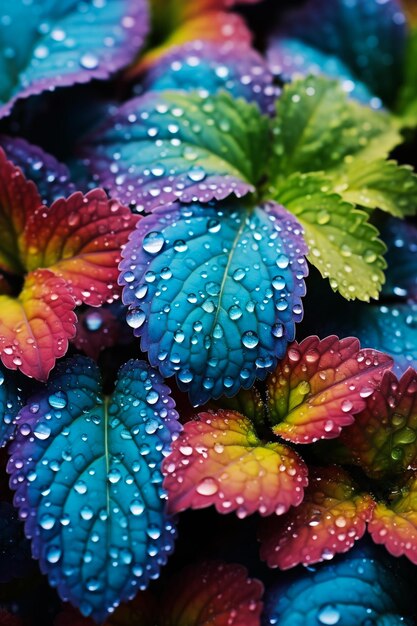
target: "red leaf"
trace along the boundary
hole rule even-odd
[[[303,489],[307,483],[307,469],[303,461],[293,450],[279,443],[263,443],[259,440],[249,419],[233,411],[220,411],[216,414],[209,412],[200,413],[195,420],[186,423],[183,431],[172,447],[172,453],[164,460],[163,471],[165,476],[164,485],[168,493],[168,507],[172,514],[189,508],[197,509],[214,505],[220,514],[237,510],[239,518],[258,511],[262,515],[268,515],[272,513],[283,514],[292,506],[299,505],[303,498]]]
[[[39,207],[28,218],[23,238],[24,244],[25,263],[28,270],[46,267],[65,280],[70,287],[78,304],[84,303],[96,306],[113,300],[120,293],[117,286],[118,272],[118,264],[121,258],[121,247],[125,244],[139,217],[132,214],[128,208],[113,200],[109,200],[103,190],[95,189],[84,196],[79,192],[73,194],[67,199],[58,199],[48,208],[44,206]]]
[[[399,474],[408,469],[417,469],[417,372],[410,368],[399,380],[390,372],[386,372],[378,389],[366,399],[366,405],[363,411],[356,416],[355,423],[342,432],[341,441],[349,451],[352,463],[359,465],[372,478],[380,479],[385,476]]]
[[[245,568],[240,565],[215,562],[208,562],[187,568],[178,574],[161,601],[161,613],[158,626],[259,626],[262,607],[263,584],[255,579],[249,579]]]
[[[353,546],[355,541],[362,537],[366,530],[366,523],[371,517],[375,503],[369,494],[360,494],[353,482],[344,470],[334,467],[311,470],[309,476],[309,485],[306,490],[304,499],[301,505],[282,517],[272,516],[262,521],[260,533],[261,549],[261,557],[271,567],[287,569],[299,564],[308,565],[332,558],[335,554],[347,552]]]
[[[417,475],[414,474],[400,493],[395,500],[388,505],[381,502],[376,505],[372,518],[369,523],[368,528],[374,542],[378,544],[383,544],[392,555],[398,557],[404,555],[415,564],[417,564]]]
[[[343,427],[352,423],[355,415],[365,407],[365,398],[373,392],[385,371],[392,366],[392,358],[382,353],[368,349],[360,350],[359,341],[354,338],[338,339],[335,335],[322,340],[315,336],[306,338],[300,345],[296,341],[288,348],[286,356],[267,381],[268,405],[274,433],[294,443],[310,443],[321,439],[329,439],[337,437]]]
[[[0,264],[0,268],[11,273],[20,274],[24,269],[20,253],[19,236],[23,231],[28,217],[34,210],[42,204],[41,199],[33,182],[27,181],[20,169],[7,159],[4,152],[0,147]]]
[[[64,355],[68,347],[68,339],[74,336],[76,316],[74,312],[75,300],[69,293],[66,283],[48,270],[38,270],[27,275],[22,292],[17,299],[4,295],[0,296],[0,355],[4,365],[10,369],[19,369],[28,376],[45,381],[56,360]]]

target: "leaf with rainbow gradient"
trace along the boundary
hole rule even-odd
[[[261,522],[259,537],[261,543],[260,554],[262,559],[266,561],[269,567],[290,568],[299,564],[310,565],[333,558],[335,554],[346,552],[352,548],[355,542],[363,536],[366,530],[366,524],[371,518],[375,503],[370,495],[361,493],[348,474],[342,469],[334,466],[323,468],[310,468],[309,473],[309,484],[305,492],[303,502],[296,508],[290,510],[285,516],[279,517],[272,515]]]
[[[414,472],[407,482],[387,503],[379,502],[375,508],[371,519],[369,523],[368,528],[374,542],[378,544],[383,544],[390,553],[397,557],[404,555],[413,563],[417,565],[417,474]]]
[[[59,87],[88,82],[94,79],[104,79],[130,63],[144,41],[148,25],[147,4],[146,0],[111,0],[85,3],[78,0],[64,4],[58,0],[46,2],[9,2],[2,4],[0,15],[0,39],[7,55],[2,55],[0,77],[0,117],[10,114],[16,100]]]
[[[297,453],[287,446],[277,442],[263,443],[258,437],[250,420],[239,413],[220,410],[216,413],[210,412],[200,413],[195,419],[186,423],[183,432],[173,444],[172,451],[163,464],[164,486],[168,493],[168,510],[174,514],[189,508],[198,509],[214,505],[219,513],[236,512],[240,519],[257,511],[263,516],[273,514],[282,515],[292,506],[298,506],[303,498],[303,491],[307,483],[307,468]]]
[[[249,578],[246,568],[238,564],[215,561],[208,561],[189,566],[179,573],[171,582],[161,599],[160,612],[158,622],[159,626],[209,626],[259,626],[262,606],[263,585],[259,580]]]
[[[385,372],[380,385],[367,397],[362,411],[357,415],[354,423],[342,432],[340,441],[349,452],[351,463],[358,464],[369,477],[376,479],[385,479],[389,477],[401,476],[405,471],[417,469],[417,374],[415,370],[410,368],[399,380],[392,372]]]
[[[383,353],[368,349],[360,349],[359,341],[352,337],[339,340],[337,336],[330,336],[322,340],[315,336],[307,338],[300,343],[295,342],[289,346],[285,357],[267,380],[268,408],[269,418],[275,434],[294,443],[311,443],[321,438],[326,439],[337,437],[345,426],[352,424],[355,415],[365,408],[367,397],[372,394],[383,376],[384,371],[392,367],[392,359]]]
[[[26,180],[19,168],[6,159],[4,152],[0,148],[0,227],[2,234],[0,245],[0,273],[9,289],[3,289],[0,298],[2,313],[0,324],[0,356],[7,368],[20,370],[27,375],[45,381],[57,358],[64,356],[68,346],[68,340],[74,336],[76,317],[74,311],[76,304],[86,303],[97,306],[118,297],[117,279],[121,248],[139,218],[117,202],[109,200],[103,190],[96,189],[85,196],[78,192],[71,195],[68,199],[60,198],[49,207],[43,206],[34,182]],[[13,291],[21,280],[23,284],[21,290]]]
[[[143,88],[147,90],[158,91],[179,89],[185,91],[191,91],[195,90],[204,95],[214,94],[221,90],[226,90],[235,98],[243,98],[247,101],[256,103],[264,114],[275,115],[275,101],[279,94],[279,89],[273,85],[273,77],[261,55],[251,47],[240,42],[213,43],[209,41],[194,40],[177,47],[152,66],[145,75],[143,81]]]
[[[128,101],[107,118],[79,145],[79,153],[90,171],[102,185],[123,202],[136,204],[136,211],[151,211],[157,207],[179,199],[185,202],[219,200],[233,194],[240,197],[254,191],[263,173],[268,148],[269,122],[256,105],[233,99],[226,91],[207,97],[196,94],[177,91],[151,92]]]
[[[340,80],[347,92],[374,106],[381,106],[379,97],[388,105],[393,104],[401,83],[407,34],[406,19],[399,0],[363,0],[348,2],[341,0],[308,0],[302,6],[288,12],[270,35],[267,50],[267,57],[272,70],[284,80],[291,80],[296,74],[324,74]]]
[[[30,398],[16,420],[18,432],[10,448],[8,471],[11,475],[10,485],[15,492],[14,502],[25,524],[25,533],[32,541],[32,553],[40,562],[41,569],[64,598],[98,621],[103,621],[120,602],[134,598],[140,586],[145,588],[151,579],[155,578],[173,548],[175,529],[166,511],[166,497],[161,488],[161,465],[170,448],[172,438],[181,429],[170,393],[158,373],[143,361],[129,361],[120,370],[113,394],[109,396],[103,392],[100,374],[95,363],[83,356],[60,362],[44,389]]]

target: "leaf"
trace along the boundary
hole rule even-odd
[[[157,373],[142,361],[129,361],[121,370],[112,396],[102,396],[99,372],[93,361],[81,357],[59,364],[44,391],[33,397],[20,413],[18,419],[19,433],[12,444],[8,470],[11,475],[11,486],[16,492],[14,501],[25,524],[26,535],[31,538],[33,555],[40,560],[41,569],[61,595],[97,621],[104,621],[108,613],[122,601],[131,598],[152,579],[156,577],[173,546],[174,528],[165,511],[165,499],[161,491],[160,463],[170,448],[171,440],[180,428],[169,391]]]
[[[304,79],[297,80],[284,88],[281,98],[277,102],[277,115],[274,122],[274,140],[273,149],[274,155],[270,163],[270,179],[273,186],[277,185],[293,173],[305,173],[317,171],[333,172],[344,168],[346,163],[353,157],[359,157],[363,160],[383,159],[392,149],[402,141],[395,122],[386,112],[377,112],[348,99],[341,86],[336,82],[320,77],[311,76]]]
[[[68,196],[75,191],[75,187],[70,178],[70,174],[68,168],[64,164],[59,162],[51,155],[45,152],[39,147],[29,143],[22,138],[10,137],[6,135],[0,135],[0,145],[9,160],[22,170],[26,179],[33,181],[36,185],[39,193],[42,197],[43,202],[47,203],[51,203],[60,196]]]
[[[104,3],[82,2],[75,0],[63,4],[57,0],[46,3],[9,2],[3,9],[0,21],[0,38],[8,54],[2,57],[0,76],[0,116],[8,115],[17,99],[26,97],[59,87],[88,82],[93,79],[104,79],[128,64],[143,43],[148,24],[146,3],[142,0],[108,0]]]
[[[173,444],[172,452],[163,464],[164,486],[168,493],[169,512],[176,513],[190,508],[199,509],[214,505],[219,513],[236,512],[240,519],[257,512],[264,516],[274,512],[278,515],[285,513],[290,507],[299,505],[303,498],[303,489],[307,484],[307,468],[299,456],[290,448],[279,443],[263,443],[259,440],[249,419],[238,413],[220,410],[216,413],[208,412],[200,413],[195,420],[186,423],[182,434]]]
[[[371,209],[378,208],[397,217],[403,217],[415,215],[417,208],[417,177],[411,166],[398,166],[396,161],[375,160],[371,162],[360,159],[353,159],[347,166],[341,178],[337,183],[335,189],[346,201]]]
[[[256,378],[264,378],[268,370],[284,355],[287,342],[294,340],[295,324],[302,316],[301,298],[305,292],[303,276],[307,273],[303,256],[304,244],[298,224],[285,210],[272,203],[250,209],[242,203],[229,201],[221,205],[207,206],[197,204],[166,207],[141,220],[123,252],[120,281],[123,286],[123,302],[130,306],[127,321],[141,339],[142,350],[148,351],[151,364],[158,367],[165,378],[176,374],[180,389],[189,391],[192,402],[197,405],[222,395],[233,396],[241,386],[248,389]]]
[[[33,182],[26,180],[19,168],[7,160],[4,152],[0,147],[0,230],[1,234],[0,249],[0,269],[12,273],[21,273],[24,269],[21,262],[18,238],[23,231],[28,215],[42,204],[41,199]]]
[[[15,376],[0,365],[0,446],[4,446],[12,437],[14,430],[14,420],[23,404],[22,391]]]
[[[49,207],[41,206],[28,216],[23,236],[23,254],[25,266],[29,271],[41,267],[47,267],[66,282],[78,304],[84,303],[95,306],[112,301],[118,296],[117,282],[118,274],[118,264],[121,258],[121,249],[138,220],[138,216],[132,215],[128,208],[115,201],[109,200],[103,190],[95,189],[84,195],[79,192],[73,194],[68,199],[60,198]]]
[[[304,339],[300,344],[295,342],[289,346],[286,356],[267,380],[268,405],[270,422],[273,426],[274,433],[293,443],[311,443],[321,438],[328,439],[338,437],[343,427],[353,423],[355,415],[366,407],[366,398],[373,392],[383,376],[384,371],[391,367],[392,359],[386,355],[373,350],[361,350],[359,341],[352,337],[339,340],[336,336],[330,336],[322,340],[315,336]]]
[[[327,61],[319,65],[321,72],[342,80],[348,78],[343,73],[339,75],[341,62],[350,70],[350,83],[345,87],[352,90],[358,81],[367,85],[370,92],[375,94],[390,104],[393,100],[401,82],[403,58],[407,33],[405,17],[399,0],[387,0],[382,3],[374,0],[362,0],[347,3],[343,0],[335,0],[331,2],[324,0],[308,0],[304,5],[289,12],[283,18],[270,38],[268,56],[271,65],[279,64],[281,55],[285,55],[288,40],[293,41],[299,46],[299,51],[305,54],[307,60],[314,63],[316,59],[310,51],[321,54]],[[296,59],[292,68],[289,62],[286,68],[287,74],[300,71]]]
[[[382,228],[381,235],[388,247],[386,258],[388,266],[386,283],[383,289],[383,295],[393,299],[400,298],[406,298],[415,303],[417,302],[417,276],[415,270],[417,262],[417,230],[411,223],[396,219],[388,219],[384,224]]]
[[[346,94],[358,101],[378,109],[382,106],[380,100],[373,95],[365,84],[355,78],[350,67],[337,57],[326,53],[300,40],[282,35],[277,36],[273,34],[269,39],[267,53],[267,60],[272,73],[282,81],[289,82],[299,76],[318,75],[324,75],[339,81]]]
[[[375,509],[368,528],[374,542],[378,544],[383,544],[392,555],[397,557],[405,555],[412,563],[417,564],[417,482],[416,475],[414,474],[404,487],[397,493],[398,495],[391,502],[386,504],[382,502],[378,503]]]
[[[401,475],[408,469],[417,469],[417,372],[410,368],[399,380],[392,372],[385,372],[379,387],[367,397],[363,410],[356,417],[355,423],[343,432],[341,438],[342,443],[347,447],[351,455],[351,461],[360,466],[367,475],[376,479],[383,479],[397,475]]]
[[[357,299],[368,301],[372,298],[377,298],[385,279],[384,272],[386,265],[383,255],[386,249],[383,243],[378,237],[378,230],[367,221],[368,217],[366,213],[355,208],[333,192],[330,180],[319,174],[294,174],[276,188],[272,197],[295,215],[303,227],[306,241],[309,247],[308,259],[320,272],[324,278],[329,278],[330,286],[348,300]]]
[[[26,375],[42,381],[47,380],[49,373],[54,366],[56,359],[65,355],[68,347],[68,340],[75,335],[75,300],[69,292],[66,282],[48,270],[41,269],[28,273],[20,295],[16,298],[4,295],[0,295],[0,357],[6,367],[14,370],[18,369]]]
[[[235,13],[229,13],[219,10],[201,10],[197,8],[199,3],[194,2],[193,7],[197,9],[196,13],[188,16],[175,25],[171,25],[172,31],[167,33],[165,28],[162,28],[162,37],[163,43],[145,52],[132,66],[128,68],[126,74],[126,78],[136,78],[145,70],[157,63],[177,47],[193,41],[210,42],[220,45],[225,44],[234,44],[238,42],[249,47],[252,41],[252,35],[243,18]],[[163,0],[164,6],[158,10],[159,14],[165,17],[167,12],[166,0]],[[158,28],[157,24],[153,29],[154,35]],[[178,12],[175,5],[174,12]]]
[[[127,102],[101,124],[80,146],[80,154],[98,181],[121,201],[134,204],[137,211],[148,211],[177,199],[187,202],[197,200],[206,202],[214,198],[220,200],[233,193],[239,197],[253,191],[262,174],[268,142],[268,121],[261,114],[257,106],[238,100],[223,92],[205,99],[201,95],[173,92],[150,93]]]
[[[341,626],[365,626],[369,619],[378,626],[397,626],[401,624],[411,626],[413,621],[405,616],[413,611],[410,600],[409,586],[403,574],[381,559],[375,551],[357,548],[336,562],[316,568],[312,568],[292,579],[287,576],[270,588],[266,597],[264,615],[265,624],[279,624],[279,626],[313,626],[331,624],[337,624]]]
[[[208,561],[187,567],[175,577],[162,599],[160,618],[158,622],[161,626],[210,626],[259,626],[262,607],[263,584],[259,581],[248,577],[247,571],[242,565],[212,561]]]
[[[247,101],[256,103],[264,114],[274,115],[275,111],[275,100],[279,92],[273,84],[273,78],[262,57],[253,49],[249,46],[238,42],[215,43],[208,41],[194,40],[180,46],[176,46],[172,52],[168,53],[149,70],[145,77],[144,86],[145,90],[161,91],[178,89],[189,92],[196,90],[203,96],[212,95],[222,90],[226,90],[235,98],[243,98]]]
[[[285,516],[278,518],[273,515],[262,521],[259,536],[261,543],[260,555],[262,560],[266,561],[269,567],[278,567],[285,570],[300,564],[307,566],[333,558],[334,554],[348,552],[357,540],[363,536],[366,530],[366,524],[371,517],[375,503],[370,495],[361,493],[345,471],[335,466],[324,468],[309,470],[309,484],[305,492],[304,499],[300,506],[289,511]]]

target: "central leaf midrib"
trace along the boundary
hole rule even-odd
[[[104,424],[104,453],[106,468],[106,507],[108,519],[110,519],[110,489],[108,477],[109,473],[109,452],[108,429],[108,410],[110,397],[104,396],[103,402]]]

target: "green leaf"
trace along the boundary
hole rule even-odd
[[[383,255],[386,249],[384,244],[378,237],[378,230],[367,221],[368,215],[363,211],[359,210],[332,191],[332,181],[321,174],[293,174],[279,185],[273,192],[273,198],[294,214],[304,228],[306,241],[309,247],[308,260],[319,270],[323,277],[329,278],[332,289],[340,292],[347,300],[356,299],[368,301],[372,298],[376,298],[385,280],[383,270],[387,267]]]
[[[295,172],[307,173],[317,171],[329,172],[343,167],[350,157],[358,156],[370,160],[386,155],[402,141],[395,121],[387,113],[373,110],[349,99],[338,82],[315,76],[310,76],[305,79],[295,81],[284,88],[282,96],[277,103],[277,116],[273,124],[274,142],[273,149],[274,155],[270,164],[270,179],[273,184]]]
[[[336,184],[335,189],[346,201],[371,209],[378,208],[397,217],[415,215],[417,208],[417,177],[411,166],[399,166],[396,161],[387,161],[380,159],[371,162],[361,159],[354,159],[347,166],[340,179],[340,184]]]

